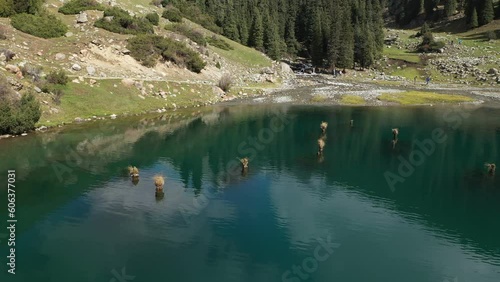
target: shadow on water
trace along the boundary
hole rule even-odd
[[[19,172],[18,184],[24,188],[18,190],[20,222],[18,232],[22,232],[59,207],[113,179],[123,177],[121,171],[131,163],[143,170],[152,170],[161,162],[168,162],[177,171],[183,188],[198,196],[204,188],[231,189],[238,185],[246,185],[269,170],[274,174],[292,173],[300,183],[309,183],[320,174],[324,183],[317,192],[328,198],[337,182],[343,183],[374,201],[383,200],[385,206],[401,214],[417,215],[419,221],[429,228],[456,238],[466,246],[499,256],[500,244],[500,226],[497,222],[500,215],[500,176],[486,176],[484,162],[499,162],[500,133],[495,125],[500,123],[500,112],[481,108],[472,110],[471,115],[454,128],[444,119],[441,108],[427,108],[271,107],[247,107],[219,107],[208,113],[171,114],[160,117],[138,120],[132,119],[65,129],[59,132],[31,135],[21,140],[4,140],[0,142],[0,159],[9,161],[0,163],[0,171],[14,168]],[[415,142],[429,139],[436,128],[442,128],[447,138],[443,144],[436,144],[432,154],[425,155],[423,162],[391,190],[384,176],[387,171],[397,173],[402,159],[409,160],[413,151],[419,150]],[[274,133],[265,144],[258,140],[262,128],[269,128],[272,118],[281,115],[295,116],[282,130]],[[323,155],[316,155],[319,124],[322,119],[329,122]],[[241,173],[240,167],[229,166],[240,157],[250,157],[249,171]],[[400,129],[398,141],[393,148],[391,130],[394,126]],[[142,176],[139,184],[152,181]],[[0,197],[5,198],[6,190],[1,188]],[[168,183],[163,196],[168,199]],[[0,218],[7,217],[3,209]],[[153,185],[150,196],[154,197]],[[160,203],[163,197],[156,197]]]

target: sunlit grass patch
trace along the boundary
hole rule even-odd
[[[431,92],[413,91],[406,91],[408,92],[396,93],[384,93],[378,97],[379,100],[389,102],[394,102],[407,105],[429,104],[434,103],[450,103],[471,102],[475,100],[467,96],[457,95],[443,94]]]
[[[360,105],[365,104],[365,100],[363,97],[352,95],[343,95],[340,102],[343,104],[356,105]]]
[[[324,95],[315,95],[309,100],[314,103],[318,103],[325,102],[328,98]]]

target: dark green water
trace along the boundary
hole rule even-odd
[[[368,281],[463,282],[500,281],[500,172],[490,177],[484,169],[484,162],[500,162],[500,110],[484,108],[447,112],[443,108],[255,107],[216,108],[206,115],[177,114],[147,119],[117,120],[68,128],[58,132],[30,135],[21,139],[0,140],[1,199],[0,214],[0,281],[103,281]],[[6,273],[7,169],[17,169],[16,188],[16,276]],[[397,175],[401,159],[419,161],[417,166],[391,187],[386,180],[386,174]],[[323,161],[316,154],[321,120],[329,121]],[[155,199],[153,177],[156,173],[166,176],[164,199]],[[231,165],[244,156],[251,157],[249,172],[243,175]],[[124,170],[131,163],[141,170],[139,184],[133,185]],[[399,141],[393,149],[391,143],[393,127],[400,127]],[[418,142],[428,144],[430,153],[421,155]],[[443,143],[430,141],[436,129]],[[354,128],[348,125],[353,118]]]

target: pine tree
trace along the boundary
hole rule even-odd
[[[266,15],[265,20],[263,24],[264,28],[264,47],[268,56],[273,59],[276,60],[280,59],[282,47],[278,32],[278,26],[270,19],[269,15]]]
[[[496,19],[500,19],[500,1],[499,3],[498,1],[497,6],[495,13]]]
[[[14,14],[15,13],[14,8],[13,0],[0,0],[0,17],[8,17]]]
[[[340,41],[338,55],[338,59],[337,66],[340,68],[351,68],[354,63],[354,33],[352,23],[351,15],[349,7],[344,7],[341,22],[342,29],[340,33]]]
[[[239,43],[240,39],[237,23],[236,25],[234,14],[229,7],[226,11],[227,11],[223,26],[223,34],[227,37]]]
[[[474,28],[478,27],[478,17],[476,7],[473,7],[471,16],[470,20],[469,25],[470,28]]]
[[[445,0],[444,7],[445,15],[446,17],[450,17],[455,14],[454,13],[457,8],[457,1],[455,0]]]
[[[294,18],[290,17],[289,16],[287,23],[285,31],[285,40],[286,48],[287,46],[286,52],[291,55],[295,55],[297,53],[299,46],[299,44],[296,38],[295,33],[295,22]]]
[[[254,11],[254,15],[251,32],[250,33],[250,39],[249,41],[250,45],[260,50],[263,49],[264,43],[264,31],[262,19],[259,9],[255,8]]]
[[[240,37],[240,43],[244,45],[248,45],[249,41],[249,32],[246,20],[242,19],[238,25],[238,29]]]
[[[313,65],[320,67],[324,66],[323,65],[323,60],[324,56],[323,51],[323,41],[322,22],[321,17],[319,11],[315,11],[313,19],[313,22],[311,38],[310,52]]]
[[[490,23],[494,18],[494,13],[493,4],[492,0],[482,0],[482,9],[480,14],[479,15],[479,25],[484,25]]]
[[[41,9],[42,5],[44,1],[42,0],[15,0],[14,3],[14,8],[16,13],[25,13],[34,14],[38,13]]]

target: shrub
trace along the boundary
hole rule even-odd
[[[425,22],[421,27],[420,31],[416,34],[416,37],[419,37],[426,34],[427,33],[431,32],[430,29],[429,25]]]
[[[63,36],[68,30],[67,26],[63,23],[56,17],[53,15],[47,14],[45,13],[34,15],[22,13],[23,14],[17,14],[11,17],[11,23],[13,27],[21,31],[38,37],[45,38],[51,38]]]
[[[26,64],[20,68],[23,75],[23,76],[32,78],[32,80],[36,82],[40,80],[42,71],[44,69],[40,66],[35,66],[30,64]]]
[[[183,43],[175,41],[171,39],[154,35],[139,35],[130,39],[129,39],[127,47],[130,51],[132,57],[141,62],[144,66],[151,67],[155,66],[158,59],[161,58],[165,60],[171,61],[179,65],[183,65],[191,71],[199,73],[206,65],[197,52],[190,49]]]
[[[96,0],[72,0],[68,2],[67,2],[61,7],[57,10],[61,13],[66,15],[77,14],[83,11],[90,10],[98,10],[102,11],[105,9],[103,5],[99,4]]]
[[[6,62],[10,62],[16,55],[13,51],[6,49],[0,49],[0,53],[3,53],[6,58]]]
[[[0,17],[8,17],[14,14],[15,14],[15,12],[13,4],[13,0],[0,0]]]
[[[219,48],[223,50],[233,50],[234,48],[228,43],[224,40],[214,35],[208,38],[207,39],[207,43],[215,47]]]
[[[445,42],[435,41],[433,36],[432,33],[428,32],[427,33],[423,35],[422,43],[418,46],[418,50],[421,52],[427,53],[434,52],[438,52],[445,46]]]
[[[206,46],[207,42],[203,34],[200,32],[190,28],[188,26],[181,24],[177,24],[173,25],[167,25],[165,28],[174,32],[181,34],[185,36],[194,42],[195,42],[201,46]]]
[[[227,74],[224,74],[220,79],[218,83],[218,87],[222,89],[225,92],[229,91],[233,83],[233,79],[232,79],[231,75]]]
[[[41,113],[40,104],[35,98],[33,94],[30,93],[23,95],[21,99],[17,101],[10,101],[4,99],[0,100],[0,134],[20,134],[34,129],[36,123],[40,119]]]
[[[162,0],[152,0],[150,3],[150,5],[156,6],[158,7],[162,5]]]
[[[497,39],[497,35],[496,35],[495,31],[488,31],[486,34],[486,39],[489,40],[495,40]]]
[[[152,24],[156,26],[160,25],[159,24],[159,22],[160,18],[158,14],[153,12],[154,13],[150,13],[145,16],[146,19]]]
[[[1,77],[0,75],[0,101],[6,99],[8,99],[12,93],[12,90],[6,78],[2,75]]]
[[[104,11],[104,17],[95,22],[96,27],[102,28],[115,33],[126,34],[154,33],[153,25],[148,20],[144,18],[134,17],[130,16],[127,11],[117,7],[113,7]],[[110,17],[108,21],[108,17]]]
[[[60,69],[62,70],[56,71],[52,71],[48,74],[46,78],[47,82],[51,83],[52,84],[65,85],[69,82],[69,78],[64,70]]]
[[[172,22],[181,22],[182,20],[182,16],[179,10],[175,8],[171,8],[165,10],[162,15],[163,18],[167,19]]]

